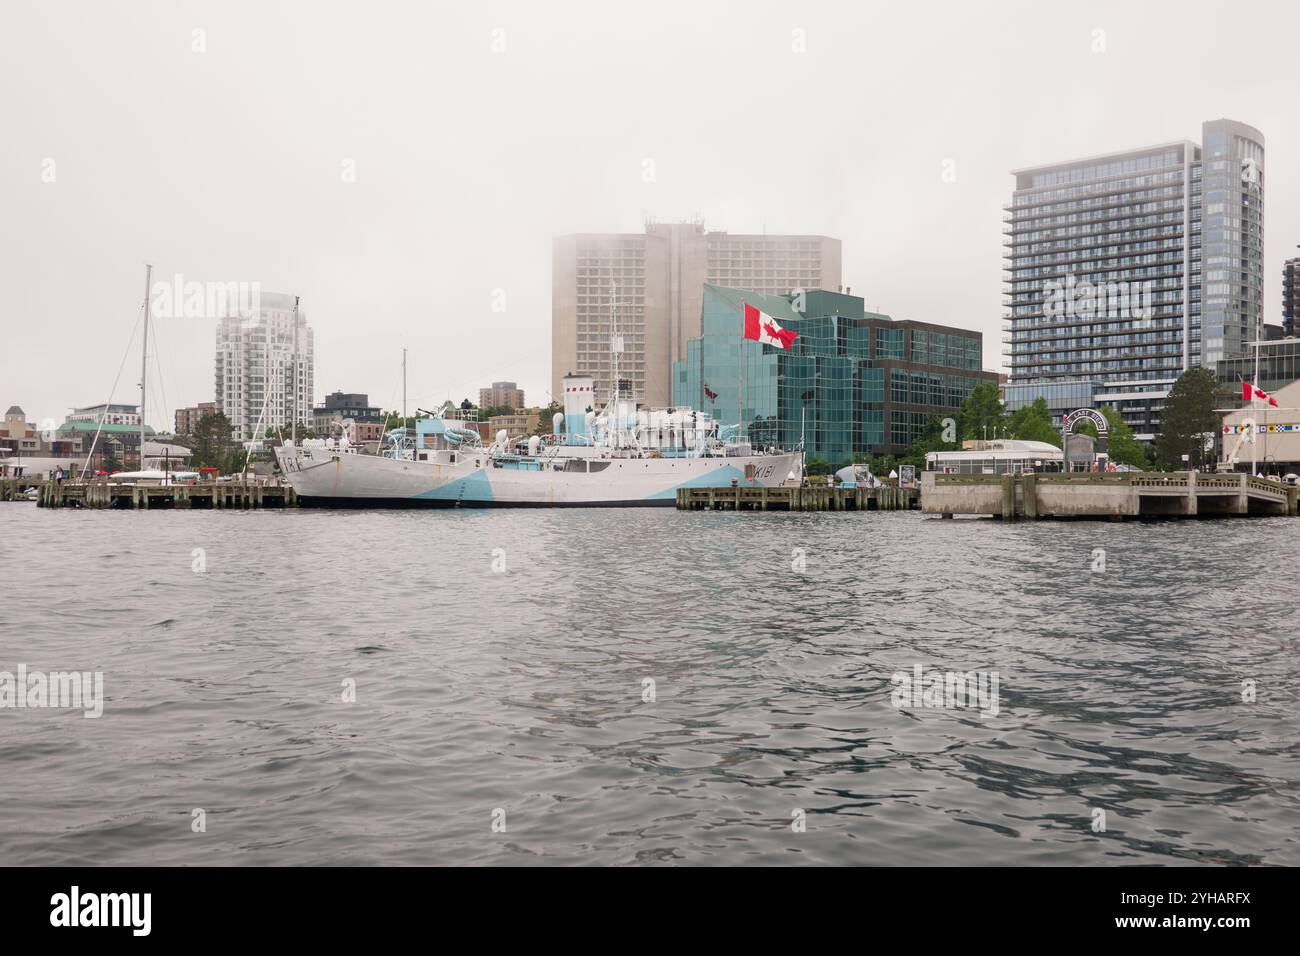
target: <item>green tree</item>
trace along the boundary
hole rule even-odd
[[[1039,441],[1061,447],[1060,433],[1053,423],[1051,412],[1044,397],[1039,395],[1030,405],[1024,406],[1012,413],[1007,422],[1006,431],[1013,439],[1027,441]]]
[[[242,472],[248,459],[248,452],[242,447],[233,447],[228,453],[222,463],[216,466],[221,474],[234,474]]]
[[[381,417],[385,420],[385,430],[402,427],[405,422],[405,427],[413,429],[415,426],[415,416],[409,416],[404,419],[396,409],[391,411],[381,411]]]
[[[541,411],[538,422],[534,430],[533,434],[540,435],[550,435],[553,431],[553,423],[554,415],[563,412],[562,405],[558,402],[552,401],[544,408]]]
[[[985,382],[975,387],[969,394],[964,402],[960,417],[960,438],[969,440],[990,439],[999,436],[1005,424],[1006,410],[1001,398],[997,384],[993,382]]]
[[[224,473],[232,471],[228,467],[233,452],[241,451],[232,438],[233,428],[227,417],[221,412],[204,414],[194,428],[191,464],[192,468],[216,468]]]
[[[809,476],[823,476],[831,473],[832,466],[828,460],[821,458],[809,459],[805,464],[805,474]]]
[[[290,439],[293,433],[292,425],[268,427],[265,431],[264,438],[269,440],[278,439]],[[313,428],[300,425],[297,429],[297,437],[299,441],[317,437]]]
[[[1161,416],[1161,429],[1155,441],[1156,456],[1167,470],[1183,470],[1190,465],[1203,469],[1205,462],[1205,445],[1209,437],[1217,434],[1220,423],[1219,415],[1214,411],[1215,377],[1208,369],[1198,366],[1186,370],[1175,383],[1165,403]],[[1182,455],[1189,455],[1189,460],[1184,463]]]
[[[924,468],[927,454],[934,451],[955,450],[961,448],[955,434],[955,421],[953,428],[949,429],[944,419],[936,415],[932,415],[927,420],[920,435],[911,444],[907,452],[893,463],[891,467],[901,464],[912,464],[920,470]],[[952,434],[953,441],[945,440],[945,434]]]

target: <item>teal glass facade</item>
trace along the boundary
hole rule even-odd
[[[808,458],[823,458],[837,465],[850,461],[854,454],[901,454],[921,432],[931,416],[955,416],[970,391],[981,382],[996,381],[996,374],[982,371],[982,334],[914,322],[897,322],[884,315],[865,312],[860,297],[820,290],[780,297],[708,285],[704,286],[702,336],[687,343],[687,359],[673,364],[674,404],[704,409],[725,425],[739,420],[752,443],[793,449],[805,435]],[[800,335],[789,351],[742,339],[743,306],[748,302]]]

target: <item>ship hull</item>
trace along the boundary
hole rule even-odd
[[[425,498],[329,497],[304,496],[300,495],[296,498],[299,507],[331,509],[435,509],[458,508],[610,508],[643,507],[674,507],[675,499],[650,500],[570,501],[505,501],[429,499]]]
[[[484,452],[465,452],[454,464],[425,462],[306,449],[289,448],[276,451],[286,479],[294,488],[300,504],[307,507],[361,508],[532,507],[640,507],[673,506],[678,488],[776,487],[798,468],[798,454],[702,458],[619,458],[549,459],[500,463]]]

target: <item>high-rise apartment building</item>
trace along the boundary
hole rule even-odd
[[[1168,390],[1184,369],[1241,355],[1262,332],[1264,136],[1245,124],[1222,119],[1203,123],[1201,146],[1190,140],[1019,170],[1011,203],[1005,207],[1008,284],[1006,336],[1010,374],[1006,401],[1013,410],[1043,395],[1055,412],[1088,405],[1113,405],[1141,438],[1153,438]]]
[[[623,388],[640,401],[653,406],[672,402],[672,363],[686,358],[686,342],[700,336],[704,284],[708,283],[782,296],[794,290],[841,288],[841,241],[823,236],[767,235],[738,235],[706,230],[702,223],[648,223],[644,234],[577,234],[558,237],[553,242],[552,397],[563,396],[561,380],[568,372],[593,376],[599,401],[610,393],[612,373],[611,352],[614,339],[621,341],[618,365]]]
[[[1293,337],[1297,335],[1297,320],[1300,316],[1300,258],[1294,258],[1284,262],[1283,273],[1283,328],[1285,337]]]
[[[523,390],[518,388],[515,382],[493,382],[490,388],[479,389],[479,408],[508,407],[515,409],[523,408],[526,404]]]
[[[261,437],[267,428],[290,428],[294,421],[307,428],[312,423],[314,376],[314,334],[293,295],[263,292],[253,316],[221,318],[216,334],[215,397],[218,408],[231,421],[234,438],[244,440]]]

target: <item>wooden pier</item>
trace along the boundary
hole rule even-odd
[[[2,477],[0,481],[0,502],[8,502],[27,501],[26,493],[30,489],[41,490],[48,479],[35,477],[30,478],[24,477],[17,478],[13,477]]]
[[[21,500],[25,489],[33,486],[39,489],[38,506],[50,508],[183,509],[255,509],[297,507],[297,499],[293,488],[286,483],[260,478],[242,480],[168,484],[131,484],[100,479],[82,481],[15,478],[0,479],[0,500]]]
[[[680,488],[677,492],[676,505],[679,510],[835,511],[901,510],[918,508],[918,495],[915,489],[886,486],[877,488],[857,487],[833,487],[822,485],[801,486],[713,488]]]
[[[948,518],[958,514],[993,516],[1009,521],[1049,518],[1083,518],[1192,517],[1238,515],[1297,515],[1297,487],[1271,478],[1259,478],[1243,473],[1151,472],[1099,473],[1034,473],[995,475],[949,475],[927,472],[922,475],[922,511]]]

